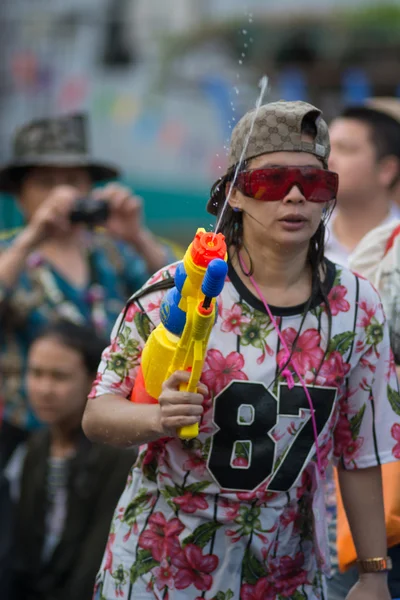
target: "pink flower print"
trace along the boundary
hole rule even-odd
[[[392,351],[390,348],[390,357],[388,361],[387,362],[388,366],[388,370],[386,374],[386,378],[389,382],[394,375],[395,377],[396,372],[396,368],[394,356]]]
[[[165,558],[174,554],[180,551],[180,544],[177,536],[183,531],[184,527],[177,517],[167,522],[162,512],[155,512],[150,518],[148,523],[149,525],[148,529],[142,533],[139,539],[139,547],[151,551],[154,560],[160,562]]]
[[[273,573],[271,573],[271,578],[274,582],[276,592],[284,597],[289,597],[293,595],[300,586],[308,583],[307,578],[307,571],[302,568],[304,564],[304,555],[299,551],[294,558],[287,556],[280,557],[279,563],[275,563],[273,566]]]
[[[241,370],[244,366],[244,359],[242,355],[237,352],[231,352],[225,358],[219,350],[212,349],[207,352],[206,361],[207,369],[203,371],[202,380],[207,386],[210,392],[213,392],[215,396],[221,391],[233,380],[248,380],[247,375]]]
[[[147,307],[147,313],[149,314],[156,311],[158,313],[160,309],[161,305],[161,302],[163,297],[160,295],[156,300],[155,302],[150,302]]]
[[[240,503],[232,501],[222,497],[221,499],[220,497],[220,505],[222,509],[225,513],[225,517],[229,520],[235,520],[239,515],[239,513]]]
[[[132,322],[134,319],[135,315],[141,311],[134,301],[129,306],[127,311],[125,315],[125,322]]]
[[[288,527],[291,523],[295,523],[298,518],[299,514],[298,509],[293,505],[288,505],[285,509],[281,515],[280,519],[280,523],[282,524],[284,528]]]
[[[329,303],[331,310],[332,315],[335,316],[341,312],[348,312],[350,308],[350,303],[344,298],[347,294],[347,290],[345,286],[341,285],[338,285],[332,288],[328,296]]]
[[[309,329],[300,335],[293,351],[293,346],[297,333],[294,328],[287,328],[282,333],[289,350],[292,354],[291,361],[296,367],[302,376],[309,371],[318,368],[324,355],[323,351],[319,346],[321,339],[320,335],[316,329]],[[278,365],[284,364],[286,353],[285,349],[281,349],[277,356]]]
[[[234,334],[239,336],[241,334],[240,325],[250,322],[250,318],[244,315],[243,314],[240,305],[236,304],[231,310],[223,310],[224,320],[220,329],[224,332],[233,332]]]
[[[253,585],[249,584],[243,584],[241,588],[241,600],[272,600],[276,599],[276,592],[274,586],[270,584],[270,583],[266,577],[265,577],[258,580],[257,584]]]
[[[251,502],[256,501],[257,505],[266,504],[277,496],[277,492],[272,492],[266,489],[270,482],[266,482],[268,483],[263,484],[253,492],[238,492],[236,495],[239,500],[245,502]],[[274,531],[277,527],[277,523],[273,528],[273,529],[268,532]]]
[[[330,436],[319,445],[321,466],[324,471],[328,466],[330,462],[330,458],[329,460],[330,455],[333,445],[333,441],[331,436]]]
[[[92,385],[91,391],[90,392],[88,396],[89,399],[92,399],[96,397],[97,395],[97,386],[101,383],[103,378],[103,374],[100,372],[98,372],[96,376],[96,378]]]
[[[371,323],[373,317],[375,316],[376,312],[376,307],[373,306],[369,307],[366,302],[365,300],[360,302],[359,303],[359,308],[365,313],[361,318],[358,324],[360,327],[364,328],[368,327]]]
[[[105,560],[104,571],[109,571],[111,574],[112,570],[113,556],[112,548],[115,541],[116,534],[114,533],[110,533],[108,538],[106,547],[105,552]]]
[[[321,385],[332,386],[340,386],[350,369],[350,365],[343,362],[343,358],[339,351],[334,351],[330,354],[328,359],[324,361],[318,374],[317,383]]]
[[[193,584],[197,590],[204,591],[208,591],[212,585],[212,577],[210,574],[217,568],[219,561],[218,556],[211,554],[203,555],[201,549],[193,544],[188,544],[183,551],[172,557],[172,563],[179,570],[175,578],[175,585],[176,589],[181,590],[185,589]]]
[[[296,492],[297,499],[301,498],[306,494],[310,493],[312,488],[312,480],[310,475],[308,471],[306,469],[302,474],[301,479],[301,483]]]
[[[345,452],[345,450],[352,442],[352,434],[349,422],[346,415],[340,413],[339,419],[334,432],[334,436],[335,448],[334,450],[335,456],[340,458]]]
[[[241,468],[248,467],[249,462],[247,458],[243,457],[237,457],[232,461],[232,465],[236,467],[243,467]]]
[[[159,567],[155,568],[153,571],[155,578],[155,583],[159,590],[162,590],[165,586],[169,589],[174,589],[174,577],[176,573],[176,568],[169,564],[165,558]]]
[[[354,440],[352,439],[347,446],[345,446],[344,450],[344,454],[345,458],[353,460],[356,458],[357,453],[360,449],[362,446],[364,442],[364,438],[360,437],[358,437],[358,438]]]
[[[195,471],[198,476],[201,477],[203,476],[206,470],[207,465],[200,452],[195,452],[185,461],[183,465],[183,469],[187,471]]]
[[[400,459],[400,424],[395,423],[392,427],[391,430],[391,434],[395,441],[397,442],[392,451],[393,456],[397,459]]]
[[[145,465],[151,464],[154,460],[158,460],[159,457],[163,457],[165,453],[165,443],[159,440],[157,441],[148,443],[142,464]]]
[[[205,495],[195,494],[188,491],[182,496],[173,498],[174,503],[178,505],[184,512],[191,514],[195,513],[198,510],[206,510],[209,506],[204,496]]]

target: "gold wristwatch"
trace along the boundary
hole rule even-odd
[[[392,570],[392,561],[390,557],[386,557],[384,558],[374,558],[361,560],[357,560],[357,565],[360,573],[373,573],[386,572]]]

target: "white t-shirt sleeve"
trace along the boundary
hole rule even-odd
[[[348,376],[345,389],[339,400],[340,413],[334,434],[334,457],[347,469],[365,468],[400,459],[400,395],[393,357],[390,347],[389,332],[379,295],[367,281],[361,281],[361,291],[358,306],[355,352],[358,359]]]

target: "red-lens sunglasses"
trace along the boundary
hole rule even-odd
[[[278,201],[283,199],[293,186],[297,185],[300,189],[306,200],[319,203],[326,203],[336,199],[338,188],[338,177],[337,173],[315,167],[306,166],[304,167],[289,167],[274,167],[251,170],[239,173],[235,185],[244,195],[262,201]]]

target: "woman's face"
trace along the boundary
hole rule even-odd
[[[278,201],[261,201],[245,196],[235,187],[230,198],[230,205],[243,211],[243,229],[244,241],[246,245],[252,245],[256,242],[262,245],[285,248],[308,246],[309,241],[316,231],[322,218],[323,210],[326,204],[307,201],[298,187],[294,185],[287,193],[285,197]],[[305,152],[278,152],[261,155],[251,160],[246,170],[276,167],[302,167],[307,166],[323,168],[321,161],[313,155]],[[298,223],[293,223],[294,219],[298,219]]]
[[[36,415],[43,422],[49,425],[75,425],[80,422],[91,386],[92,378],[88,373],[83,362],[81,354],[77,351],[65,345],[56,338],[47,337],[36,340],[31,347],[28,358],[27,386],[29,400]]]

